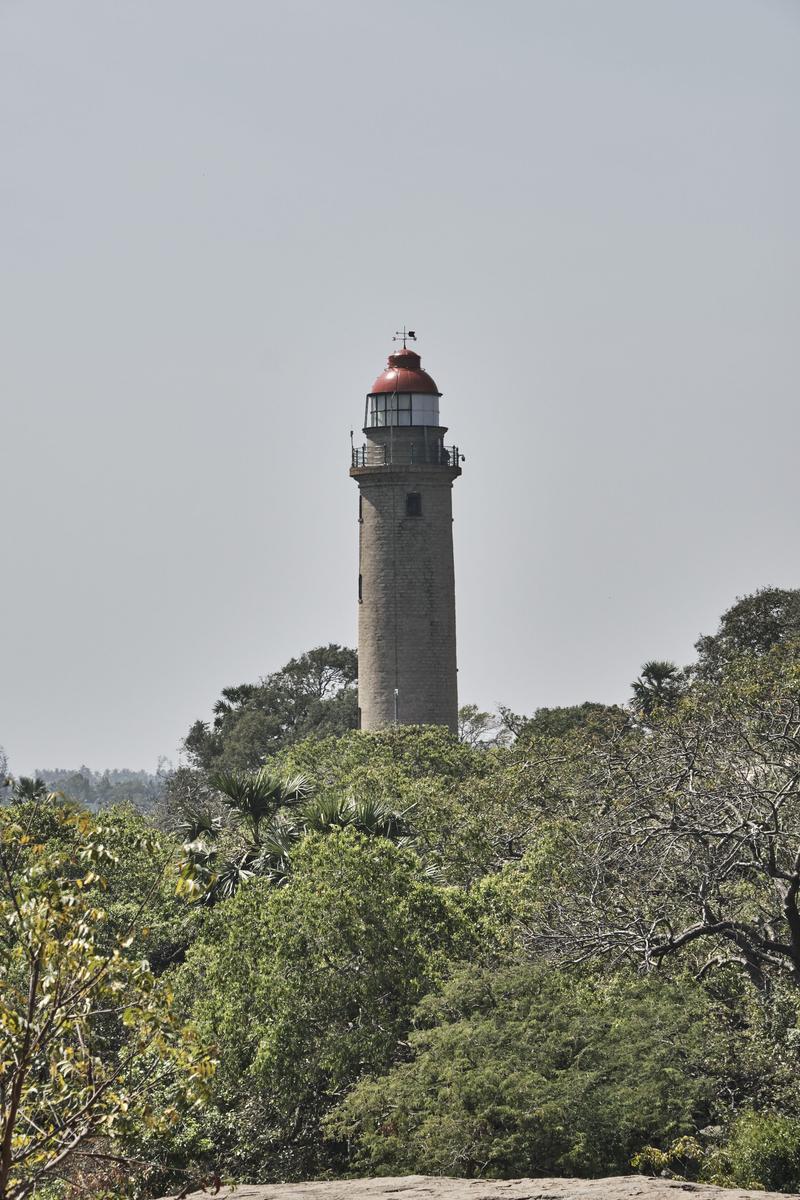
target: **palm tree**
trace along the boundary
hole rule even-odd
[[[632,703],[641,719],[648,719],[659,709],[673,709],[686,690],[687,684],[685,672],[672,662],[661,660],[651,660],[643,665],[641,674],[631,685],[633,693]]]
[[[223,828],[222,818],[207,807],[185,807],[181,813],[182,819],[175,828],[175,833],[181,835],[183,843],[187,846],[208,841],[216,841]]]
[[[260,846],[262,838],[262,826],[272,822],[280,810],[295,806],[307,798],[310,793],[308,781],[301,775],[285,779],[263,767],[253,772],[235,770],[217,772],[210,777],[210,781],[220,794],[223,803],[228,807],[235,822],[246,828],[252,846],[255,850]]]
[[[217,772],[208,779],[231,816],[227,823],[206,804],[186,807],[176,831],[182,837],[186,868],[197,885],[192,891],[202,903],[211,904],[233,895],[249,878],[262,877],[279,886],[291,877],[293,850],[308,832],[328,833],[337,828],[352,828],[367,835],[387,838],[402,846],[413,840],[406,812],[398,812],[381,799],[328,796],[309,802],[311,787],[302,775],[284,778],[264,767],[257,771]],[[238,835],[238,844],[225,854],[225,844],[216,846],[227,829]]]
[[[303,776],[283,778],[264,767],[257,771],[231,771],[215,773],[209,780],[229,814],[228,823],[206,803],[185,807],[175,832],[182,837],[186,868],[197,886],[193,891],[201,902],[209,904],[232,896],[244,882],[257,875],[265,875],[280,883],[290,870],[289,857],[291,847],[301,834],[285,814],[308,798],[311,789]],[[239,833],[238,843],[225,854],[225,848],[217,845],[226,828]]]
[[[44,799],[51,792],[44,780],[37,776],[34,778],[21,776],[12,783],[12,797],[16,802],[36,801]]]
[[[387,838],[401,844],[409,841],[410,827],[405,819],[407,813],[398,813],[382,800],[373,798],[356,800],[351,794],[344,798],[332,796],[322,798],[306,808],[303,814],[304,825],[307,831],[327,832],[331,829],[349,827],[365,834]]]
[[[303,825],[289,817],[280,814],[265,831],[257,858],[253,862],[254,871],[260,876],[268,878],[271,883],[281,885],[287,881],[292,871],[292,855],[295,848],[305,834],[306,830]]]

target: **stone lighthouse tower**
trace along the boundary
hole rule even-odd
[[[353,448],[350,474],[359,486],[359,700],[361,728],[371,730],[394,724],[439,724],[457,730],[457,684],[452,509],[452,483],[461,473],[459,449],[445,444],[446,429],[440,422],[439,408],[440,393],[432,377],[422,369],[420,356],[406,344],[416,335],[404,331],[395,340],[401,342],[367,395],[364,418],[365,445]]]

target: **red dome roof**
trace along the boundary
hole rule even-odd
[[[368,394],[401,392],[411,393],[441,395],[434,381],[428,373],[421,368],[421,357],[409,348],[404,348],[389,356],[386,369],[374,382]]]

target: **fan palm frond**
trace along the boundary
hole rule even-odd
[[[210,807],[185,807],[181,814],[181,819],[175,827],[174,831],[186,845],[196,843],[203,839],[215,841],[222,830],[223,826],[222,818],[213,812]]]
[[[405,813],[399,813],[383,800],[371,798],[366,798],[356,801],[351,798],[354,816],[354,823],[360,831],[376,836],[380,836],[396,841],[407,836],[411,828],[405,818]]]
[[[42,800],[50,793],[50,789],[45,781],[38,776],[32,777],[21,776],[12,784],[12,794],[15,801],[21,802]]]
[[[306,808],[303,815],[308,831],[326,832],[335,827],[351,827],[365,834],[383,837],[397,842],[401,839],[407,839],[411,831],[404,813],[399,813],[383,800],[371,797],[358,799],[351,795],[344,797],[330,796],[322,797]]]
[[[347,800],[335,795],[326,795],[316,800],[303,811],[303,822],[307,831],[326,832],[333,828],[340,827],[353,823]]]
[[[256,771],[220,771],[211,776],[210,781],[220,794],[222,800],[234,813],[238,819],[246,824],[255,843],[260,843],[262,823],[273,819],[279,810],[298,803],[309,795],[310,787],[305,777],[299,775],[286,779],[272,772],[265,766]]]
[[[639,714],[645,717],[652,716],[657,709],[662,708],[667,709],[674,708],[686,690],[687,682],[686,672],[682,670],[673,662],[661,660],[650,660],[643,665],[641,675],[631,684],[633,705]]]
[[[242,885],[252,878],[256,873],[251,864],[243,856],[226,862],[220,867],[209,893],[207,902],[214,902],[231,898],[239,889]]]

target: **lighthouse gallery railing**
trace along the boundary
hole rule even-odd
[[[387,443],[382,445],[368,444],[352,448],[351,464],[353,468],[390,465],[426,465],[459,466],[464,459],[456,445],[446,446],[441,444],[409,443],[391,445]]]

